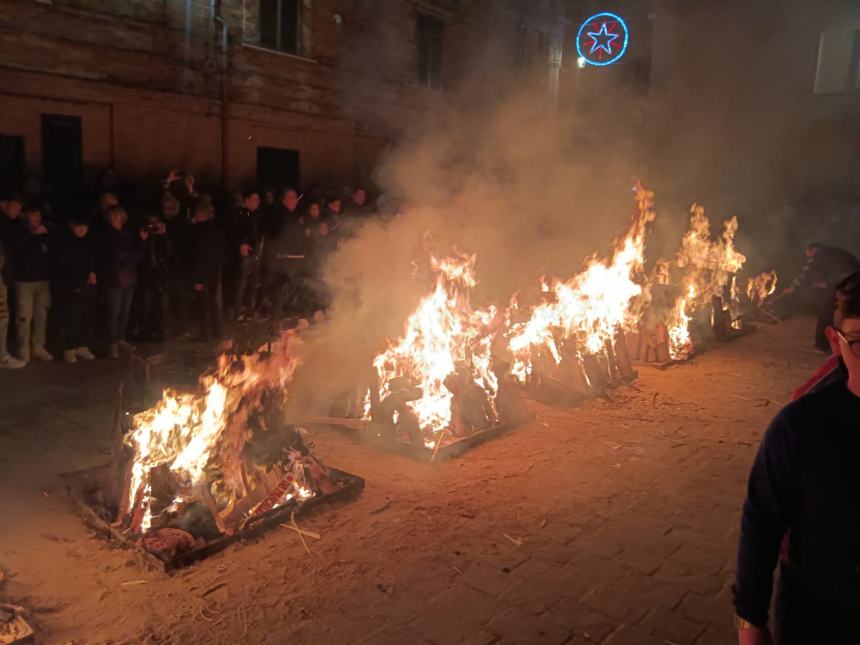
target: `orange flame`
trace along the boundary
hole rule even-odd
[[[774,293],[777,287],[778,277],[776,271],[767,271],[748,279],[747,288],[747,297],[754,303],[762,304],[767,297]]]
[[[147,531],[152,522],[150,474],[153,468],[167,464],[184,491],[175,502],[186,501],[198,486],[208,486],[207,471],[216,462],[222,477],[212,491],[225,506],[234,501],[241,486],[242,464],[239,455],[249,432],[246,425],[248,414],[259,406],[262,394],[273,389],[286,395],[286,386],[291,380],[300,360],[294,350],[299,342],[286,334],[284,339],[273,347],[272,355],[257,354],[240,358],[221,355],[216,373],[201,378],[204,394],[181,394],[167,388],[157,406],[133,416],[131,430],[123,441],[133,449],[130,480],[126,493],[127,508],[143,510],[134,530]]]
[[[532,374],[533,351],[543,349],[558,365],[561,360],[560,345],[573,340],[579,353],[596,354],[603,349],[607,341],[611,341],[619,329],[628,329],[638,322],[641,310],[637,302],[643,294],[643,288],[636,280],[643,268],[647,226],[656,216],[653,210],[653,192],[646,190],[639,184],[635,188],[638,211],[626,235],[618,241],[612,258],[600,260],[595,255],[588,259],[582,272],[565,281],[556,278],[549,284],[543,282],[544,301],[532,309],[529,320],[512,324],[508,332],[508,348],[513,356],[511,374],[522,383]]]
[[[390,342],[387,350],[376,357],[373,362],[379,379],[379,395],[381,401],[391,394],[391,379],[402,377],[412,379],[421,392],[420,398],[407,403],[407,408],[416,416],[428,447],[434,447],[439,433],[451,424],[453,394],[446,386],[446,379],[457,373],[464,373],[487,394],[489,402],[493,407],[498,388],[498,381],[492,369],[492,326],[497,314],[495,307],[473,310],[469,303],[469,292],[476,283],[474,269],[476,258],[475,254],[439,259],[431,258],[431,265],[436,275],[435,289],[432,294],[422,299],[416,310],[406,321],[403,338]],[[369,413],[369,396],[365,408],[367,417]]]

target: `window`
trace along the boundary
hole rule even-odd
[[[426,15],[420,14],[417,19],[416,30],[417,54],[417,84],[424,87],[435,89],[440,89],[442,85],[442,58],[444,38],[444,23],[440,20]]]
[[[814,90],[815,94],[826,94],[854,92],[860,90],[860,28],[845,29],[839,28],[822,32],[819,44],[819,53]]]
[[[302,0],[260,0],[259,11],[259,23],[260,45],[267,48],[291,54],[301,54],[301,23],[302,13],[301,8]]]

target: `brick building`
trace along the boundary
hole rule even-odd
[[[0,171],[6,184],[19,183],[25,175],[37,175],[62,194],[90,181],[100,167],[113,167],[126,181],[149,182],[176,166],[194,172],[202,181],[236,187],[250,182],[341,185],[369,181],[373,164],[402,131],[448,95],[465,73],[471,57],[493,37],[510,53],[499,64],[537,71],[552,97],[557,94],[565,27],[565,3],[553,0],[535,2],[490,0],[139,0],[0,0]]]

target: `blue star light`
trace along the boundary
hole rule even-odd
[[[627,50],[629,42],[629,32],[625,21],[618,15],[608,12],[602,12],[592,16],[583,22],[577,35],[576,46],[579,57],[586,64],[597,66],[607,66],[613,64],[623,57]],[[595,25],[600,25],[599,29],[595,32]],[[615,34],[609,31],[611,25]]]
[[[606,22],[602,22],[599,32],[587,32],[587,36],[592,39],[592,46],[590,52],[592,55],[598,50],[604,51],[607,55],[612,56],[612,43],[620,36],[617,34],[612,34],[608,32],[607,26]]]

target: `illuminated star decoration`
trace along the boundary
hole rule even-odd
[[[626,53],[629,43],[629,33],[627,25],[621,17],[611,12],[601,12],[590,17],[581,24],[576,40],[576,48],[583,67],[589,65],[601,67],[610,65],[621,59]]]
[[[592,54],[599,50],[604,51],[607,55],[612,56],[612,44],[620,35],[609,33],[607,27],[607,23],[603,22],[598,32],[587,32],[587,36],[592,39],[592,44],[590,52]]]

